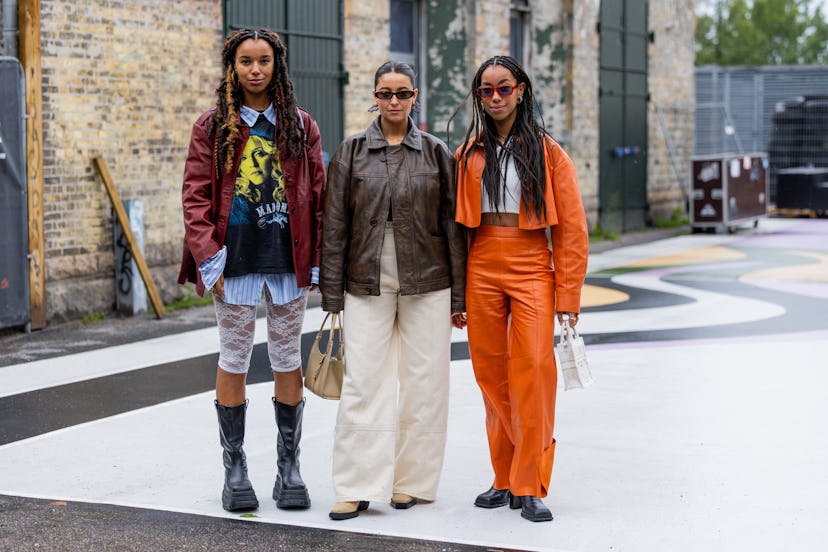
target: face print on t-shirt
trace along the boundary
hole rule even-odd
[[[244,149],[235,185],[232,224],[252,224],[262,228],[274,223],[284,228],[287,223],[287,206],[282,168],[278,158],[274,161],[273,153],[275,149],[273,142],[266,136],[267,132],[261,132],[254,127]]]

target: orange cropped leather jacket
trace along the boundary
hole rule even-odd
[[[540,220],[520,201],[519,228],[528,230],[549,227],[551,235],[553,267],[555,274],[555,309],[559,312],[580,312],[580,296],[587,269],[589,238],[585,213],[572,161],[559,145],[550,137],[546,136],[544,157],[546,170],[544,196],[546,204],[545,220]],[[468,228],[477,228],[481,221],[481,182],[485,161],[482,147],[475,143],[468,152],[466,162],[460,157],[467,146],[460,146],[455,153],[457,172],[457,203],[455,220]]]

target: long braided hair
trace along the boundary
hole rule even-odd
[[[498,212],[504,192],[505,168],[508,155],[513,156],[520,183],[522,201],[541,221],[545,220],[546,203],[544,196],[544,187],[546,175],[544,159],[544,142],[549,133],[545,130],[542,119],[538,121],[535,117],[536,106],[531,82],[525,71],[515,59],[509,56],[495,56],[483,62],[474,76],[469,94],[473,99],[472,117],[465,136],[465,144],[461,154],[464,170],[471,152],[482,146],[485,158],[485,165],[482,182],[494,209]],[[497,128],[494,121],[484,110],[482,101],[475,91],[481,84],[483,72],[492,65],[500,65],[510,71],[519,84],[524,83],[525,87],[521,102],[516,105],[517,112],[516,117],[504,144],[499,144]],[[497,146],[503,146],[498,155]]]
[[[277,34],[267,29],[240,29],[229,35],[225,40],[221,56],[223,68],[221,81],[216,89],[217,101],[211,124],[211,133],[214,137],[214,155],[216,175],[220,177],[222,170],[229,173],[233,166],[235,151],[235,143],[239,135],[239,123],[238,114],[243,103],[243,91],[234,68],[236,52],[240,44],[246,40],[265,40],[272,48],[274,55],[274,68],[268,91],[278,119],[274,139],[276,147],[272,155],[276,162],[280,151],[286,151],[289,157],[301,157],[304,141],[303,131],[299,119],[293,84],[288,72],[286,48]]]

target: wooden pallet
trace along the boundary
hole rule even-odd
[[[804,208],[780,208],[773,206],[769,206],[768,210],[768,214],[775,217],[794,218],[818,218],[817,210]]]

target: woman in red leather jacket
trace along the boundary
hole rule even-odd
[[[216,401],[225,473],[222,507],[229,511],[258,508],[258,500],[250,482],[243,447],[246,408],[245,387],[252,350],[257,306],[264,296],[267,314],[268,354],[274,377],[274,406],[277,425],[277,474],[272,496],[280,508],[309,508],[310,498],[299,471],[298,455],[304,404],[300,352],[301,331],[308,294],[318,283],[322,210],[321,196],[326,182],[318,126],[307,112],[297,107],[286,61],[286,50],[278,35],[268,30],[241,29],[225,40],[222,55],[223,72],[215,108],[200,116],[194,125],[184,175],[182,197],[185,231],[184,254],[178,283],[194,282],[200,296],[207,288],[213,295],[219,332],[220,350],[216,380]]]

